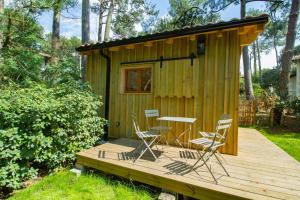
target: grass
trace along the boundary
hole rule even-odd
[[[257,129],[270,140],[285,151],[290,155],[300,162],[300,133],[297,133],[288,131],[281,129],[273,129],[259,128],[261,129]]]
[[[140,199],[142,200],[155,199],[156,196],[148,190],[140,188],[135,188],[134,186],[122,181],[112,180],[104,176],[97,174],[83,174],[79,177],[72,173],[68,171],[62,171],[46,177],[37,183],[25,189],[21,190],[17,192],[9,199],[14,200],[43,200],[62,199],[66,200],[79,199],[85,199],[118,200],[118,199],[123,200],[136,200]]]

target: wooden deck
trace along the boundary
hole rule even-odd
[[[131,152],[137,144],[136,140],[122,138],[103,144],[82,152],[77,155],[77,163],[81,165],[90,167],[101,170],[105,172],[124,177],[179,193],[196,198],[203,199],[300,199],[300,164],[254,129],[239,128],[239,147],[238,156],[223,155],[226,161],[225,166],[231,175],[228,178],[217,164],[213,163],[213,170],[218,178],[218,184],[214,183],[212,178],[205,167],[201,167],[196,172],[180,175],[186,169],[186,165],[195,162],[196,155],[194,151],[173,147],[165,147],[164,152],[156,151],[157,155],[160,155],[158,160],[153,162],[148,154],[134,164],[133,165]]]

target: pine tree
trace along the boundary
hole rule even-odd
[[[300,0],[292,0],[288,23],[288,31],[286,37],[286,42],[281,58],[280,67],[281,71],[280,76],[280,95],[281,99],[286,99],[288,95],[288,91],[287,87],[289,79],[289,75],[291,67],[291,63],[293,54],[293,50],[295,42],[296,36],[296,30],[299,13]]]

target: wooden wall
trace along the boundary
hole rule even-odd
[[[200,130],[213,131],[220,115],[224,113],[228,113],[232,115],[234,120],[226,145],[221,152],[237,155],[238,113],[239,85],[239,73],[240,47],[238,31],[234,30],[216,34],[208,34],[206,41],[206,50],[205,55],[198,56],[194,61],[194,65],[192,67],[190,59],[173,61],[164,61],[161,69],[159,63],[152,63],[153,71],[153,92],[150,94],[124,94],[120,93],[120,78],[121,68],[128,66],[140,66],[143,64],[135,65],[121,65],[121,62],[142,60],[149,59],[158,59],[161,55],[166,58],[188,56],[192,53],[197,54],[195,40],[190,40],[190,37],[180,38],[174,39],[171,44],[161,41],[154,42],[151,47],[140,44],[136,44],[134,49],[128,49],[122,46],[119,51],[106,51],[111,58],[111,81],[109,118],[111,125],[109,131],[109,137],[123,137],[136,138],[130,116],[132,112],[137,113],[139,122],[142,127],[146,127],[146,121],[144,115],[144,110],[149,109],[156,108],[160,110],[161,116],[177,116],[196,117],[197,120],[193,128],[193,137],[198,137],[196,133]],[[99,53],[95,52],[88,56],[87,78],[97,94],[102,95],[104,100],[105,88],[106,65],[104,59],[100,57]],[[179,134],[188,125],[178,123],[174,124],[168,123]],[[172,144],[173,137],[169,133],[168,140]],[[101,111],[104,115],[104,106]],[[187,136],[183,139],[187,142]]]

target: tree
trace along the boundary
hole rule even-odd
[[[106,23],[103,23],[104,15],[107,10],[108,10],[108,6],[109,0],[100,0],[97,2],[93,3],[93,5],[91,7],[92,12],[98,14],[98,35],[97,33],[98,38],[98,42],[102,42],[102,35],[103,25]]]
[[[261,57],[260,50],[261,52],[260,47],[259,41],[257,38],[255,42],[256,43],[257,53],[258,62],[259,74],[260,81],[261,83],[262,75],[262,70],[261,61]]]
[[[254,66],[254,70],[255,78],[257,78],[257,74],[258,76],[258,78],[261,79],[261,68],[262,70],[261,61],[261,46],[259,41],[262,39],[257,38],[252,45],[253,59]],[[249,9],[247,13],[248,13],[249,16],[258,16],[264,13],[263,12],[263,11],[256,9]],[[258,75],[257,73],[257,65],[258,66]],[[260,81],[261,83],[261,80]]]
[[[300,45],[296,45],[298,46],[295,46],[293,52],[294,56],[299,55],[300,53]]]
[[[154,24],[154,31],[161,31],[172,30],[176,28],[182,28],[188,26],[202,25],[211,22],[215,22],[220,19],[220,14],[219,16],[218,11],[210,10],[208,5],[205,3],[208,1],[200,0],[190,0],[192,1],[184,0],[185,1],[177,0],[169,0],[170,8],[169,12],[167,17],[158,20],[156,24]]]
[[[281,58],[280,69],[281,67],[280,80],[280,95],[281,99],[286,99],[288,94],[288,88],[289,75],[291,66],[291,62],[293,54],[293,50],[296,36],[296,30],[299,11],[300,0],[292,0],[292,2],[288,23],[288,30],[286,38],[286,42]]]
[[[57,53],[59,49],[60,45],[60,20],[63,3],[63,1],[61,0],[56,0],[53,6],[53,15],[52,32],[52,57],[51,61],[54,62],[56,61]]]
[[[83,0],[82,3],[82,44],[89,42],[90,38],[90,9],[89,0]],[[87,59],[87,58],[84,54],[82,57],[81,70],[82,68],[82,80],[85,80],[86,78]]]
[[[254,74],[255,78],[257,75],[257,55],[256,48],[257,50],[256,43],[255,41],[252,45],[253,60],[253,64]]]
[[[43,33],[42,28],[35,20],[33,16],[11,8],[6,8],[3,13],[4,23],[5,24],[1,24],[0,30],[3,34],[3,44],[0,50],[0,57],[4,59],[0,63],[0,85],[3,85],[5,83],[17,83],[24,86],[27,82],[40,80],[40,76],[42,61],[42,57],[40,54],[40,48],[43,43],[43,39],[42,37]]]
[[[240,8],[241,18],[243,19],[246,15],[246,4],[250,2],[261,1],[276,3],[280,3],[283,1],[279,0],[212,0],[205,3],[212,8],[210,9],[215,10],[219,11],[223,10],[232,4],[236,4],[234,5],[240,4]],[[244,47],[242,51],[243,60],[244,72],[244,76],[245,88],[246,98],[249,100],[254,99],[252,83],[250,65],[248,47]]]
[[[131,37],[137,35],[136,26],[138,24],[146,24],[146,21],[151,20],[158,15],[158,12],[153,4],[147,2],[147,0],[100,0],[91,6],[92,11],[98,15],[99,22],[98,25],[98,41],[102,42],[102,29],[105,24],[104,36],[104,40],[109,40],[112,31],[113,36],[122,37]],[[106,16],[106,20],[104,23],[103,20]]]
[[[42,68],[42,72],[41,77],[42,81],[51,87],[57,84],[60,84],[64,82],[70,82],[82,80],[80,65],[80,56],[76,53],[75,48],[81,45],[81,40],[77,37],[73,37],[69,38],[62,36],[60,38],[60,48],[58,58],[59,62],[53,63],[48,64]],[[47,34],[45,39],[42,48],[46,53],[51,53],[51,38],[52,38],[51,34]]]
[[[244,72],[244,76],[245,88],[246,98],[247,100],[251,100],[254,99],[254,96],[252,82],[250,66],[249,57],[248,48],[246,45],[242,50],[243,60]],[[240,11],[241,19],[245,18],[246,14],[246,0],[241,0],[240,3]]]
[[[50,4],[53,10],[53,14],[52,33],[52,55],[51,62],[56,62],[57,60],[57,54],[59,50],[60,46],[60,20],[63,9],[67,9],[76,5],[77,1],[75,0],[53,0]]]
[[[279,81],[280,72],[278,68],[274,68],[276,69],[263,69],[262,71],[261,86],[264,89],[268,89],[269,87],[273,87],[275,90],[277,94],[279,89],[279,84],[278,79]]]
[[[280,53],[278,49],[282,46],[284,45],[285,36],[287,24],[288,14],[289,13],[290,1],[285,1],[279,4],[275,4],[268,2],[266,4],[266,8],[265,12],[269,14],[270,20],[270,21],[266,26],[265,30],[262,34],[261,47],[262,51],[263,51],[268,54],[271,50],[275,50],[276,62],[276,67],[279,67],[279,61]]]
[[[0,0],[0,11],[1,15],[4,9],[4,0]]]
[[[0,0],[0,22],[2,25],[3,21],[3,17],[2,17],[4,9],[4,0]],[[0,50],[2,47],[2,38],[3,36],[2,31],[0,31]]]
[[[108,41],[110,37],[111,24],[112,20],[113,11],[115,4],[115,0],[110,0],[110,5],[108,11],[106,22],[104,37],[104,41]]]

